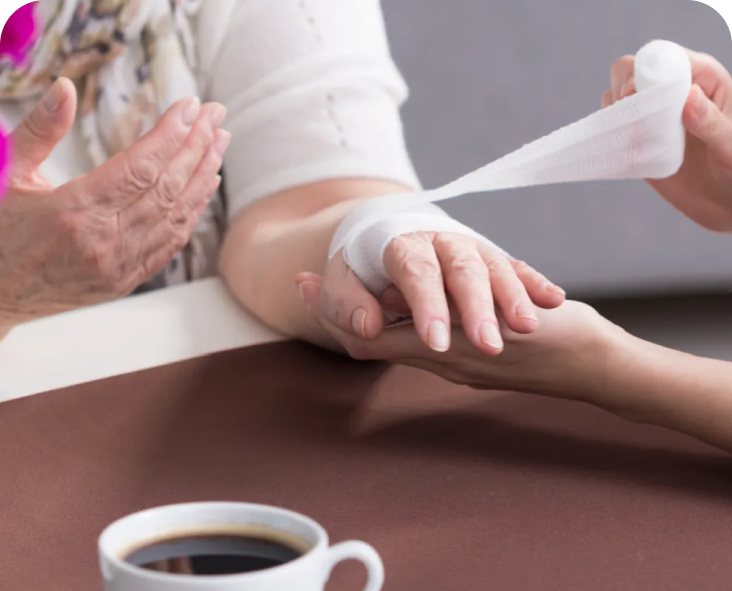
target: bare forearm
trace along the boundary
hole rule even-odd
[[[732,363],[697,357],[662,347],[626,335],[618,338],[600,376],[587,390],[588,401],[634,421],[672,429],[686,434],[732,453]]]
[[[233,221],[223,248],[220,263],[220,271],[235,297],[249,310],[274,329],[288,336],[304,339],[328,348],[339,348],[336,344],[308,313],[297,291],[294,279],[297,274],[307,271],[322,274],[325,269],[330,241],[338,225],[348,211],[366,198],[406,191],[403,186],[379,180],[338,180],[323,182],[287,191],[270,197],[247,208]]]

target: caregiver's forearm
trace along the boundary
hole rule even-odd
[[[616,339],[612,353],[608,356],[601,378],[594,381],[587,389],[588,401],[631,420],[676,430],[732,453],[732,363],[698,357],[661,347],[626,335]]]
[[[376,180],[330,180],[289,190],[266,198],[248,207],[235,218],[228,232],[220,259],[220,271],[231,291],[244,306],[271,327],[285,335],[310,341],[329,348],[339,348],[307,311],[298,293],[294,278],[301,272],[324,273],[330,241],[341,220],[354,207],[367,198],[405,191],[405,187],[391,182]]]

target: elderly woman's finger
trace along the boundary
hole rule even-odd
[[[320,306],[327,320],[349,334],[365,339],[372,340],[380,335],[384,325],[381,307],[378,301],[365,287],[343,260],[342,253],[337,253],[329,263],[323,278]]]
[[[445,285],[458,310],[464,332],[472,344],[487,355],[497,355],[503,350],[503,343],[495,310],[488,268],[478,249],[478,244],[473,238],[455,234],[441,233],[434,239],[434,248],[441,265]]]
[[[121,232],[129,239],[145,241],[151,229],[161,223],[172,230],[184,223],[188,216],[218,188],[219,179],[218,174],[221,168],[224,154],[232,138],[228,132],[219,129],[215,134],[213,142],[209,145],[203,158],[185,163],[181,160],[175,165],[181,167],[196,164],[192,177],[190,171],[181,169],[166,175],[166,182],[161,176],[161,186],[164,182],[168,188],[150,191],[119,214]]]
[[[512,260],[511,263],[517,276],[525,288],[527,293],[533,302],[538,306],[545,309],[550,309],[558,307],[565,301],[566,297],[565,291],[550,281],[543,275],[524,262],[520,261]]]
[[[193,129],[179,152],[163,170],[157,182],[144,197],[151,199],[163,209],[169,209],[181,196],[183,192],[191,182],[195,183],[194,174],[201,174],[201,167],[202,161],[206,156],[213,162],[213,166],[208,166],[203,172],[207,172],[209,176],[207,180],[211,180],[221,167],[221,161],[231,139],[231,135],[219,129],[226,115],[226,109],[222,105],[214,103],[203,105],[200,116],[194,125]],[[216,139],[216,145],[214,151],[209,150]]]
[[[478,247],[489,270],[490,280],[494,299],[507,325],[516,332],[522,334],[528,334],[535,331],[539,323],[536,309],[523,284],[517,275],[510,261],[504,255],[481,243]]]
[[[16,175],[26,175],[32,172],[46,160],[58,143],[69,131],[73,125],[75,118],[77,98],[75,87],[71,81],[65,78],[59,78],[51,87],[44,97],[16,128],[13,134],[13,144]]]
[[[440,353],[435,353],[422,343],[411,325],[384,330],[376,340],[369,340],[357,337],[342,329],[329,321],[321,307],[323,285],[320,277],[310,274],[302,274],[298,279],[298,290],[309,311],[324,330],[345,349],[348,354],[355,359],[364,360],[383,360],[396,361],[403,358],[412,357],[439,357]]]
[[[154,187],[169,164],[179,153],[199,117],[201,109],[200,101],[196,98],[181,100],[168,110],[158,122],[155,127],[127,150],[116,155],[101,166],[65,186],[67,195],[87,207],[97,207],[111,215],[127,207],[145,193]]]
[[[121,276],[129,277],[128,284],[124,286],[122,291],[129,292],[160,271],[182,250],[189,241],[195,229],[202,214],[221,181],[219,176],[206,198],[200,200],[195,209],[189,211],[184,203],[177,204],[175,208],[169,212],[168,217],[159,223],[149,234],[145,240],[125,240],[123,247],[135,251],[136,256],[121,257],[125,260],[131,260],[135,266],[134,272],[120,272]]]
[[[396,286],[391,285],[380,295],[380,301],[382,306],[385,311],[404,317],[409,317],[412,313],[406,300]]]
[[[404,235],[394,239],[385,250],[384,263],[388,274],[409,305],[416,330],[423,342],[435,351],[442,352],[449,350],[450,345],[451,325],[448,304],[445,292],[441,267],[433,246],[431,236],[421,233]]]

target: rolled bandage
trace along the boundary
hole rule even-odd
[[[692,85],[691,65],[686,49],[667,41],[653,41],[636,54],[634,76],[637,93],[583,119],[560,129],[437,189],[372,199],[350,212],[343,220],[333,238],[329,252],[331,258],[342,248],[346,262],[372,293],[379,294],[390,281],[383,264],[383,252],[390,242],[399,235],[419,230],[436,230],[418,225],[434,221],[420,212],[425,205],[468,194],[551,184],[604,180],[667,178],[675,174],[683,163],[685,148],[685,131],[681,116]],[[448,231],[474,235],[473,231],[456,222]]]

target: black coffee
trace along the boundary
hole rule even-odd
[[[206,535],[173,537],[141,547],[126,556],[124,561],[139,567],[160,572],[189,575],[227,575],[253,572],[267,569],[290,562],[301,556],[301,551],[283,542],[270,540],[255,536],[210,534]]]

